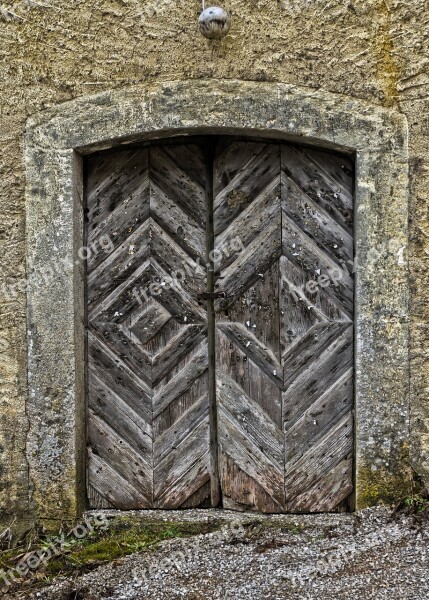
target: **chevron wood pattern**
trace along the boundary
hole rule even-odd
[[[344,509],[353,489],[353,196],[353,166],[347,159],[326,153],[280,144],[267,144],[235,141],[222,143],[215,162],[216,182],[215,214],[216,248],[222,258],[217,269],[217,287],[226,293],[226,300],[217,302],[217,365],[221,478],[225,507],[267,512],[318,512]],[[221,250],[235,236],[239,236],[244,249],[240,256],[224,257]]]
[[[353,164],[349,159],[327,152],[278,143],[242,141],[226,137],[218,141],[213,161],[214,284],[226,297],[215,299],[216,341],[208,347],[208,307],[200,295],[208,290],[206,271],[207,233],[206,162],[205,141],[152,146],[91,157],[87,164],[88,246],[100,249],[99,239],[110,239],[108,251],[92,252],[87,263],[88,349],[88,496],[92,507],[132,509],[145,508],[183,508],[210,505],[213,473],[211,402],[209,398],[210,374],[216,371],[216,412],[220,487],[223,507],[272,513],[347,510],[353,490],[353,341],[354,252],[353,233]]]
[[[96,247],[101,236],[109,236],[112,251],[97,253],[88,262],[88,495],[93,506],[129,509],[150,508],[173,508],[197,506],[208,500],[210,475],[207,382],[207,362],[206,315],[196,297],[206,287],[204,270],[200,266],[205,264],[205,209],[204,168],[201,151],[197,146],[175,147],[171,146],[114,153],[90,159],[88,163],[88,245]],[[169,278],[177,272],[174,287]],[[150,287],[153,283],[159,286],[152,294]]]

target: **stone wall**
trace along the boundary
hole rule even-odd
[[[429,293],[425,285],[428,270],[429,234],[428,194],[429,172],[429,59],[427,55],[429,32],[429,8],[425,0],[225,0],[224,6],[233,12],[233,28],[220,47],[202,38],[196,27],[201,6],[199,0],[80,0],[48,2],[0,0],[0,79],[1,83],[0,222],[1,271],[0,276],[0,491],[1,521],[8,524],[15,514],[22,529],[31,513],[31,488],[26,453],[26,442],[29,425],[26,414],[26,283],[23,139],[26,121],[32,114],[77,97],[137,84],[189,79],[229,79],[282,82],[347,95],[385,107],[395,107],[407,117],[410,131],[411,189],[410,257],[412,302],[411,307],[412,442],[411,457],[415,470],[429,481],[429,368],[428,355],[429,319]]]

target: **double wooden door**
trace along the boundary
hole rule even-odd
[[[185,143],[155,145],[91,157],[86,164],[87,244],[91,250],[87,263],[88,365],[88,498],[92,507],[129,509],[213,506],[265,512],[316,512],[346,509],[353,489],[353,165],[347,157],[281,143],[204,138]]]

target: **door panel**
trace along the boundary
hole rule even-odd
[[[284,510],[284,437],[282,431],[282,387],[279,301],[279,261],[281,253],[281,228],[280,149],[278,145],[235,142],[220,150],[215,162],[215,206],[214,215],[216,256],[220,258],[217,273],[217,287],[225,292],[228,310],[222,309],[222,299],[216,304],[217,320],[217,386],[220,475],[224,506],[228,508],[255,509],[265,512],[280,512]],[[242,247],[242,251],[232,258],[227,256],[224,249],[232,246]]]
[[[285,441],[286,510],[293,512],[311,512],[332,511],[353,492],[353,264],[353,166],[347,159],[318,151],[300,149],[282,145],[282,207],[281,312],[284,316],[281,329],[286,333],[283,349],[283,365],[284,379],[283,410]]]
[[[324,153],[286,146],[235,142],[222,146],[215,162],[216,199],[215,204],[216,255],[220,257],[217,273],[217,289],[225,292],[226,298],[217,302],[217,381],[219,420],[219,450],[224,506],[268,512],[334,511],[353,491],[353,229],[352,166],[349,160]],[[242,250],[238,256],[226,256],[222,249],[234,236],[239,237]]]
[[[353,489],[353,165],[348,159],[333,154],[276,143],[246,142],[226,138],[219,140],[212,156],[213,141],[151,147],[91,157],[87,163],[88,247],[101,248],[100,240],[108,240],[107,251],[91,252],[87,262],[88,343],[88,494],[91,506],[128,509],[198,507],[214,501],[219,484],[224,508],[272,513],[344,510]],[[211,249],[214,263],[215,300],[205,264]]]
[[[188,146],[184,152],[173,147],[122,152],[91,159],[88,165],[89,246],[98,243],[101,235],[109,235],[113,250],[88,264],[88,282],[89,494],[92,505],[131,509],[155,507],[172,508],[200,505],[209,495],[209,433],[207,387],[207,357],[206,312],[197,302],[197,295],[206,288],[205,261],[205,198],[202,152],[197,146]]]

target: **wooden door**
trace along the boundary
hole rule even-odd
[[[221,503],[224,507],[272,512],[318,512],[342,508],[353,489],[353,230],[352,165],[348,159],[327,153],[278,144],[224,140],[219,141],[213,154],[213,143],[182,144],[126,151],[90,158],[87,167],[88,246],[95,249],[106,245],[108,250],[88,253],[88,494],[91,506],[124,508],[181,508]]]
[[[224,142],[218,151],[215,163],[215,184],[214,219],[216,254],[219,260],[217,271],[217,288],[225,293],[226,298],[217,302],[217,396],[219,416],[219,452],[221,485],[225,507],[267,512],[311,512],[330,511],[340,507],[353,491],[353,231],[352,163],[347,159],[318,151],[300,149],[287,145],[239,142]],[[238,256],[227,255],[221,250],[238,236],[243,248]]]
[[[173,508],[198,506],[208,497],[210,486],[207,368],[208,364],[206,310],[198,304],[197,295],[206,288],[205,261],[205,169],[201,149],[195,145],[119,152],[91,159],[88,164],[87,184],[88,220],[88,246],[97,248],[111,240],[111,253],[93,252],[88,260],[88,435],[88,495],[92,506],[123,508]]]

